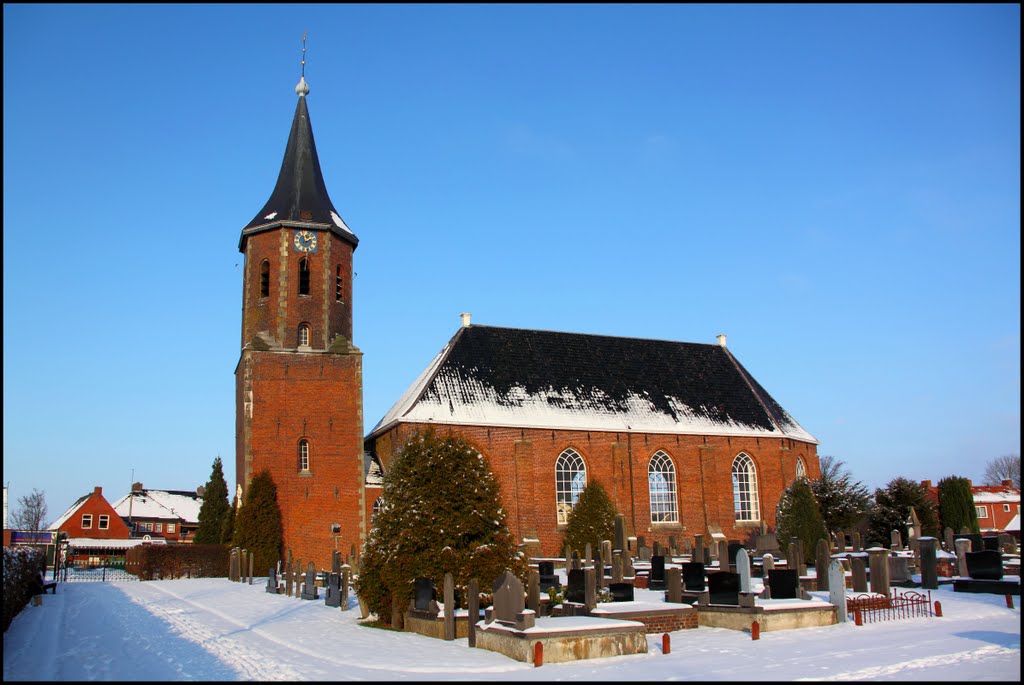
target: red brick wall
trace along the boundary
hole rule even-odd
[[[761,516],[770,527],[775,525],[775,507],[785,488],[795,477],[797,457],[803,458],[809,478],[820,476],[816,445],[787,439],[521,429],[434,425],[441,434],[451,431],[463,435],[485,455],[500,485],[510,527],[517,538],[540,538],[543,556],[561,555],[563,527],[556,522],[554,465],[557,458],[565,448],[574,448],[586,462],[588,481],[599,480],[626,519],[627,535],[642,535],[650,546],[656,540],[667,546],[670,534],[681,547],[683,539],[717,528],[730,539],[744,540],[760,523],[737,523],[734,518],[731,471],[733,460],[741,451],[751,456],[756,466]],[[676,470],[679,524],[651,523],[647,463],[659,449],[671,456]],[[375,440],[375,450],[387,471],[395,451],[412,432],[424,425],[400,424]]]
[[[128,539],[130,535],[129,528],[103,496],[101,487],[97,486],[94,491],[76,510],[59,529],[70,537],[78,537],[102,539]],[[108,528],[104,530],[99,528],[99,518],[101,514],[109,516]],[[82,516],[90,513],[92,517],[91,528],[82,528]]]

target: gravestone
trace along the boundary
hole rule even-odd
[[[547,592],[549,588],[554,587],[557,589],[561,587],[560,577],[555,574],[554,562],[542,560],[538,561],[539,587],[540,591]]]
[[[1004,554],[1011,554],[1009,555],[1017,554],[1017,544],[1012,535],[1005,533],[1000,533],[998,536],[1000,551]]]
[[[571,569],[576,570],[582,570],[582,564],[578,552],[572,551]]]
[[[866,564],[865,556],[857,555],[850,557],[851,565],[851,569],[852,591],[860,593],[864,593],[868,591]]]
[[[341,577],[339,573],[331,572],[329,575],[327,588],[325,596],[325,606],[337,608],[341,606]]]
[[[909,565],[909,560],[907,557],[897,556],[898,557],[889,556],[888,559],[890,584],[902,587],[913,587],[912,574]]]
[[[568,572],[567,589],[565,597],[565,601],[572,603],[585,604],[585,581],[584,572],[579,569],[573,569]]]
[[[840,554],[845,553],[846,547],[845,532],[841,529],[833,532],[834,542],[836,552]]]
[[[316,574],[314,562],[310,561],[308,564],[304,582],[302,590],[301,599],[308,600],[315,600],[319,598],[318,591],[315,585]]]
[[[830,544],[823,538],[818,540],[817,544],[815,565],[816,579],[816,591],[826,592],[829,588],[830,579],[827,571],[829,563],[831,559]]]
[[[567,572],[573,568],[572,564],[573,560],[573,554],[571,549],[567,544],[564,550],[565,564],[565,568]]]
[[[342,611],[347,611],[349,608],[349,591],[351,572],[351,567],[344,563],[341,567],[340,607]]]
[[[535,614],[524,607],[524,593],[522,584],[511,571],[506,570],[493,584],[493,606],[490,614],[493,619],[505,625],[513,626],[518,630],[523,630],[535,626]]]
[[[731,569],[729,554],[729,544],[727,540],[720,540],[717,545],[718,551],[719,568],[723,571],[730,571]]]
[[[797,569],[775,569],[767,576],[767,583],[770,593],[771,599],[794,599],[799,598],[799,577]]]
[[[476,643],[476,627],[479,620],[480,599],[479,594],[479,580],[473,577],[469,582],[468,587],[468,646],[475,649]]]
[[[861,536],[859,532],[853,531],[851,534],[851,541],[853,552],[860,552],[864,551],[862,547],[861,540]]]
[[[968,574],[971,579],[978,580],[999,580],[1003,579],[1002,556],[998,550],[983,550],[976,552],[969,552],[965,554]]]
[[[622,583],[610,583],[608,586],[613,602],[617,602],[634,601],[634,587],[632,583],[620,582]]]
[[[444,577],[443,584],[444,614],[444,640],[450,641],[455,639],[455,620],[456,606],[453,577],[451,573],[446,573]]]
[[[428,578],[416,578],[414,581],[414,591],[413,608],[419,611],[432,611],[431,603],[436,601],[436,590],[432,580]]]
[[[739,588],[740,592],[751,592],[751,567],[748,553],[746,549],[741,548],[736,552],[735,565],[740,581]]]
[[[727,556],[730,568],[735,568],[738,551],[744,548],[742,543],[734,541],[727,542]]]
[[[623,553],[627,552],[625,530],[625,520],[623,514],[616,514],[614,528],[614,548],[623,552]]]
[[[836,608],[836,614],[837,622],[842,623],[848,620],[844,572],[841,562],[837,559],[832,559],[828,566],[829,600]]]
[[[893,529],[890,534],[891,538],[891,543],[890,548],[895,551],[903,550],[901,534],[899,530]]]
[[[787,563],[787,569],[798,570],[800,563],[798,559],[798,554],[799,554],[796,542],[792,541],[788,544],[786,557]]]
[[[665,579],[665,556],[655,556],[651,558],[651,564],[648,588],[652,590],[663,590]]]
[[[617,550],[613,553],[612,566],[612,583],[620,583],[624,581],[623,558],[623,553]]]
[[[293,578],[292,574],[293,558],[291,550],[289,548],[287,557],[287,561],[284,565],[283,571],[285,582],[285,596],[292,596],[292,584]]]
[[[668,551],[671,556],[676,556],[679,552],[676,542],[676,538],[673,534],[668,537]]]
[[[725,571],[719,571],[708,576],[708,585],[711,604],[721,604],[739,606],[740,581],[739,574]]]
[[[964,578],[970,577],[966,562],[966,554],[971,551],[971,540],[964,538],[959,538],[954,540],[955,551],[957,558],[958,566],[957,575]]]
[[[652,558],[656,556],[664,556],[664,552],[659,541],[654,541],[652,549]]]
[[[332,551],[331,558],[331,572],[340,574],[341,572],[342,559],[340,551],[336,550]]]
[[[984,548],[981,534],[972,534],[963,533],[955,535],[955,539],[968,539],[971,543],[971,548],[969,551],[975,552],[983,550]]]
[[[595,570],[598,589],[604,588],[605,584],[605,573],[604,558],[602,554],[598,552],[595,562]]]
[[[947,526],[944,530],[943,542],[945,548],[947,552],[953,553],[955,548],[954,537],[954,532],[951,527]]]
[[[774,570],[775,566],[775,561],[774,556],[770,553],[766,553],[762,558],[762,576],[765,578],[770,571]]]
[[[933,590],[938,590],[937,557],[937,548],[938,540],[933,537],[928,536],[919,538],[921,558],[921,584],[924,589]]]
[[[704,552],[703,536],[699,534],[694,536],[694,546],[691,561],[703,564],[705,563]]]
[[[539,614],[540,610],[540,574],[536,571],[531,570],[528,575],[527,594],[526,607]]]
[[[254,562],[255,555],[250,553],[248,563],[248,584],[251,585],[253,584]]]
[[[585,544],[584,556],[583,561],[585,566],[591,563],[593,559],[593,552],[591,544],[589,542]]]
[[[596,573],[594,569],[586,569],[583,571],[584,577],[584,603],[588,612],[597,606],[597,596]]]
[[[633,566],[631,557],[627,553],[623,558],[623,574],[624,578],[635,578],[635,570]]]
[[[229,555],[229,580],[233,582],[237,581],[239,563],[238,556],[238,548],[231,548]]]
[[[911,506],[907,522],[906,523],[908,527],[908,536],[912,541],[922,536],[921,524],[915,507]]]
[[[997,536],[987,535],[982,537],[982,550],[992,550],[999,551],[999,541]]]
[[[295,591],[295,597],[299,599],[303,586],[303,579],[301,557],[296,559],[294,569],[294,578],[293,583]]]
[[[607,540],[603,540],[601,544],[601,558],[603,559],[604,563],[610,565],[613,557],[613,550],[611,541]]]
[[[684,587],[687,592],[703,592],[705,588],[705,564],[698,562],[682,563],[682,574]]]
[[[674,603],[678,603],[682,602],[682,573],[680,568],[672,567],[666,570],[666,601]]]
[[[651,549],[646,546],[639,546],[637,556],[640,561],[649,562],[651,559]]]
[[[867,550],[869,557],[869,575],[871,591],[889,597],[890,593],[888,571],[888,550],[880,547],[872,547]]]
[[[764,532],[757,534],[755,552],[762,555],[766,553],[781,553],[777,537],[774,533]]]
[[[273,567],[268,570],[268,578],[266,588],[267,593],[277,594],[278,590],[277,583],[277,576],[276,571]]]

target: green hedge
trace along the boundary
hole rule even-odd
[[[42,551],[29,547],[4,547],[3,576],[3,626],[5,633],[14,618],[29,601],[34,591],[37,574],[45,572],[45,556]]]
[[[126,555],[125,570],[143,580],[209,577],[227,577],[229,567],[229,550],[227,546],[219,544],[179,544],[175,545],[142,545],[129,549]]]

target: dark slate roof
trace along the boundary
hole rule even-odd
[[[239,245],[240,251],[244,252],[245,239],[251,234],[288,225],[304,226],[328,230],[335,233],[355,246],[359,241],[341,218],[331,202],[321,171],[305,96],[300,94],[295,112],[276,186],[266,204],[243,229]]]
[[[723,345],[703,344],[473,325],[462,328],[369,435],[379,433],[397,422],[425,422],[544,428],[786,437],[817,442],[770,396]]]

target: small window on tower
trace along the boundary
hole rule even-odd
[[[260,297],[264,298],[269,296],[270,272],[270,266],[268,261],[264,260],[260,266]]]
[[[310,277],[310,268],[308,259],[304,258],[299,261],[299,295],[309,295]]]
[[[309,327],[306,323],[299,326],[298,333],[298,346],[309,346]]]
[[[306,439],[299,442],[299,469],[303,472],[308,472],[310,469],[310,464],[309,443]]]
[[[342,268],[339,264],[336,269],[336,302],[343,302],[342,287]]]

